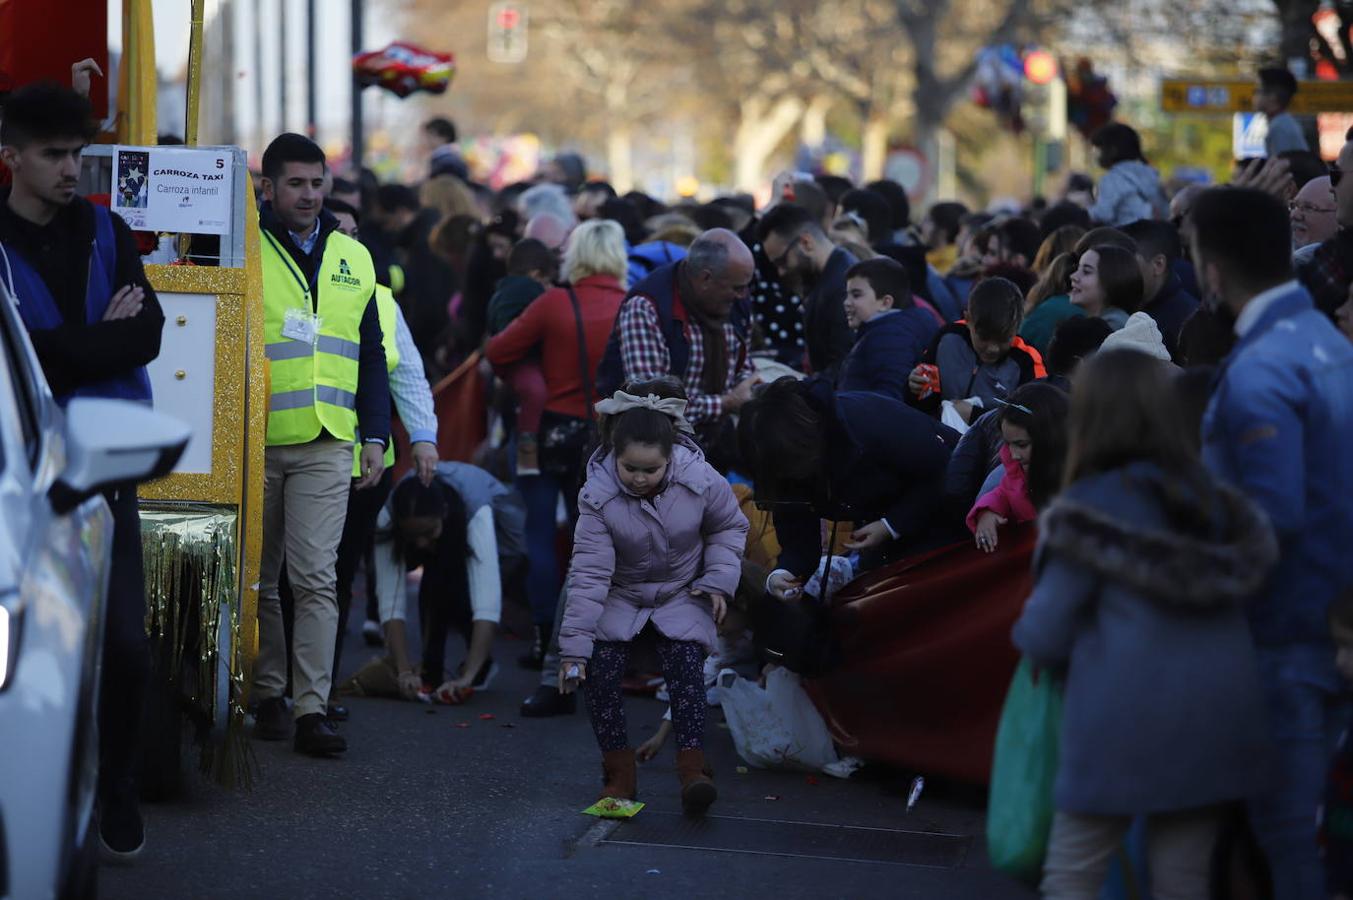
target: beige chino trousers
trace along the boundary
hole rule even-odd
[[[352,479],[353,443],[325,436],[306,444],[266,447],[258,622],[260,642],[254,677],[255,696],[261,701],[283,696],[287,675],[285,634],[278,585],[284,558],[294,598],[292,681],[294,717],[325,713],[331,688],[333,659],[339,616],[336,592],[337,552],[345,522]]]
[[[1220,825],[1220,810],[1209,807],[1147,816],[1147,854],[1151,875],[1151,894],[1158,900],[1208,900],[1210,864]],[[1058,811],[1055,815],[1041,886],[1042,896],[1048,900],[1098,900],[1114,853],[1122,842],[1133,821],[1128,817],[1081,815]]]

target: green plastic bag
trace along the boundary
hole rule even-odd
[[[1038,883],[1047,850],[1054,813],[1053,789],[1057,773],[1063,698],[1062,684],[1045,670],[1037,671],[1029,659],[1022,659],[1015,672],[1003,708],[997,734],[987,817],[987,847],[992,866],[1027,882]]]

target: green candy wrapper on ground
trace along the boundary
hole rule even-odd
[[[604,798],[583,811],[584,814],[605,818],[627,819],[631,818],[644,808],[645,804],[641,802],[611,798]]]

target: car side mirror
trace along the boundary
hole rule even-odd
[[[179,460],[191,436],[191,427],[177,419],[155,411],[143,404],[124,400],[77,398],[70,401],[65,410],[66,466],[49,492],[49,498],[58,514],[66,513],[100,490],[118,484],[143,482],[168,474]]]

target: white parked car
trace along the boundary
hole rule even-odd
[[[176,420],[126,401],[75,399],[62,411],[53,399],[11,296],[0,278],[0,897],[29,898],[94,896],[99,842],[93,817],[98,767],[97,705],[104,608],[112,538],[112,517],[98,489],[112,484],[146,480],[170,472],[187,443],[189,428]]]

